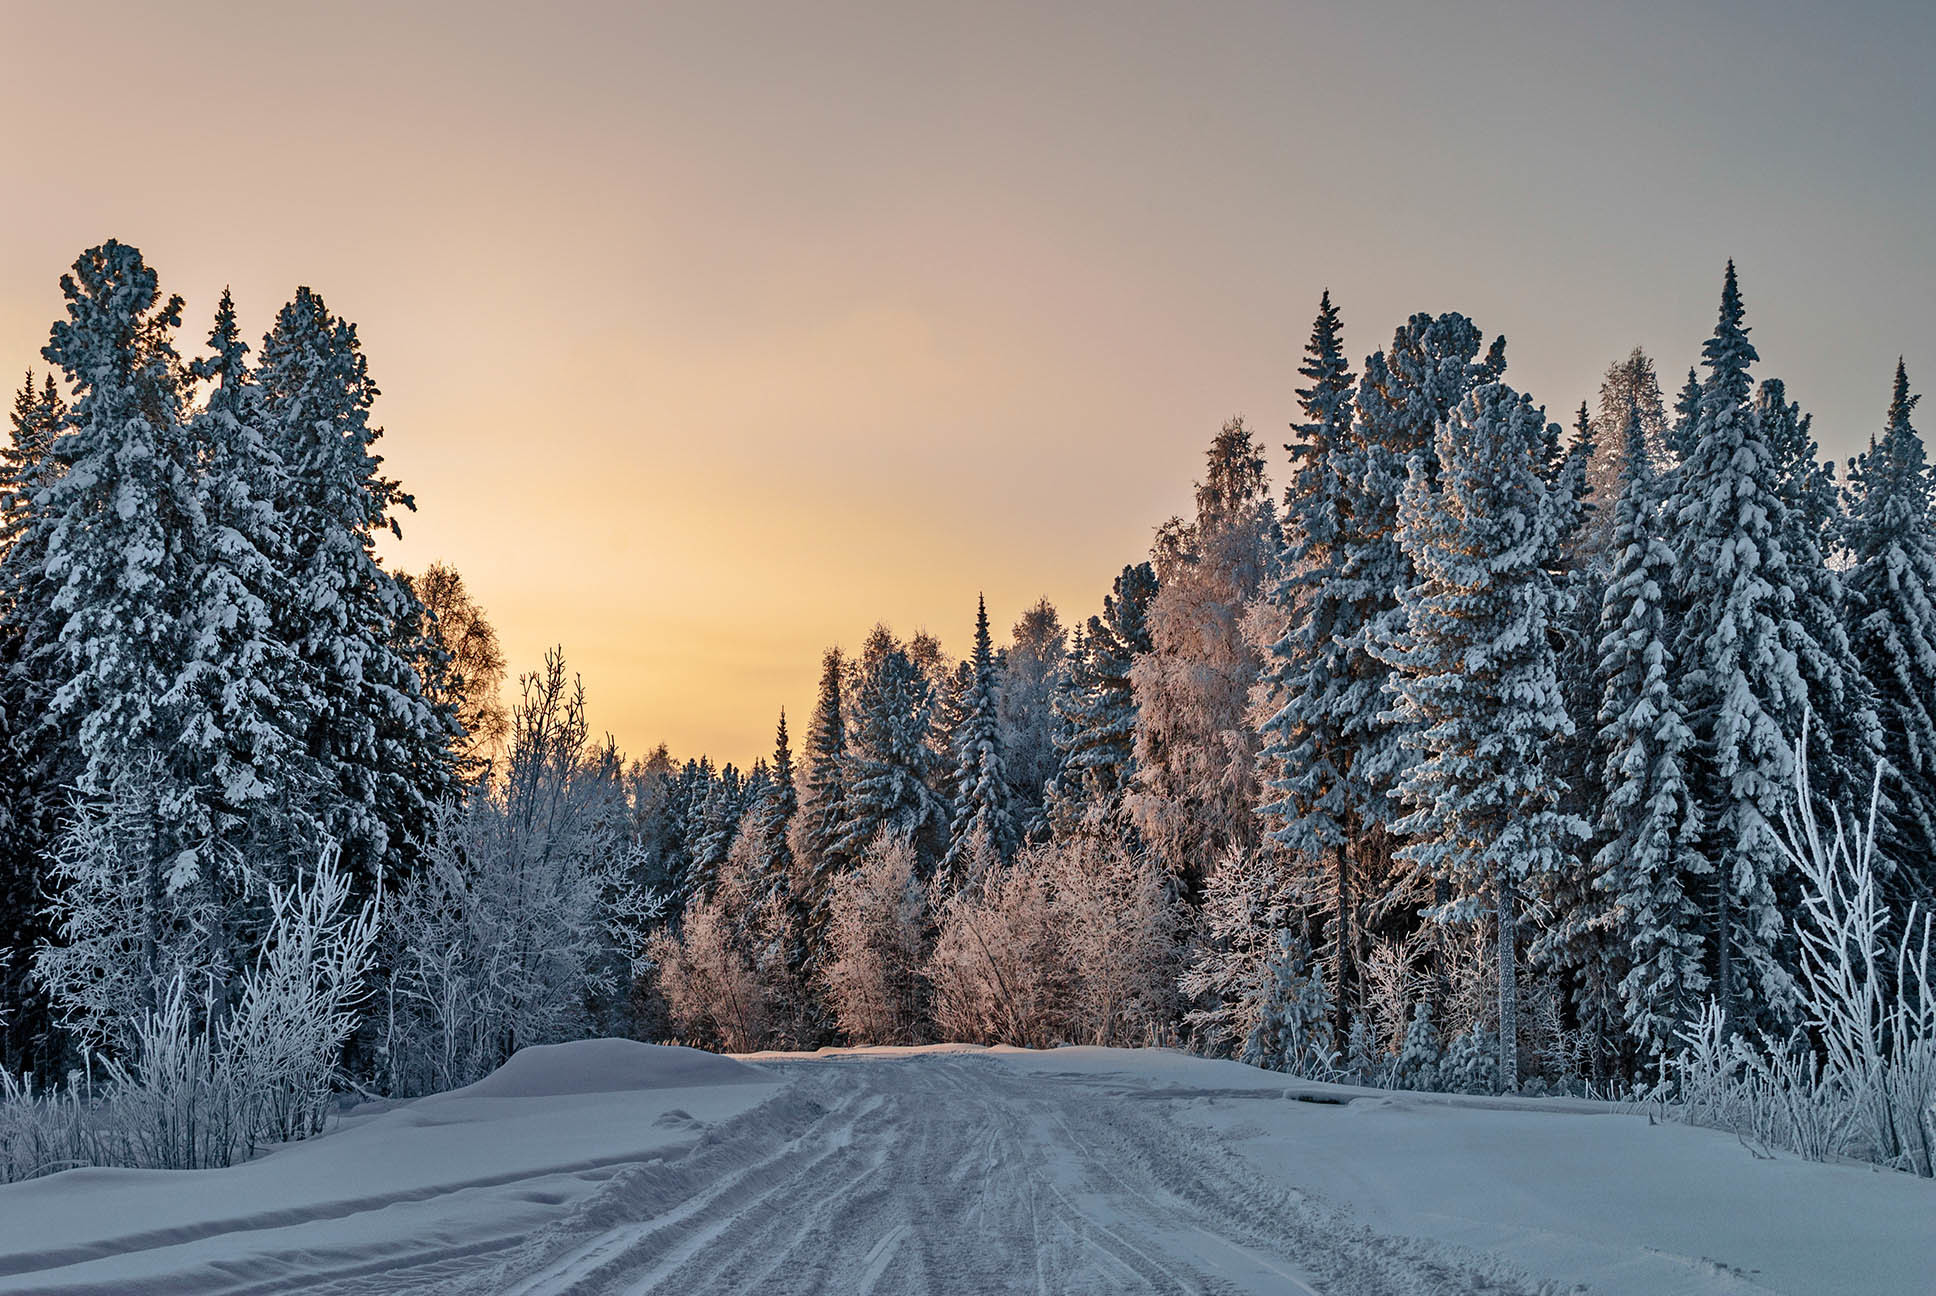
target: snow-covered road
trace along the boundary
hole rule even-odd
[[[1202,1131],[1172,1120],[1172,1105],[1151,1093],[1101,1093],[1093,1076],[1040,1076],[980,1055],[945,1054],[768,1064],[798,1080],[779,1107],[726,1125],[700,1154],[679,1165],[641,1167],[618,1175],[583,1223],[491,1272],[449,1285],[455,1290],[703,1293],[1213,1292],[1398,1294],[1537,1291],[1494,1264],[1463,1263],[1434,1248],[1372,1236],[1328,1208],[1253,1173]]]
[[[1925,1291],[1936,1268],[1936,1185],[1899,1174],[1756,1155],[1731,1134],[1662,1123],[1588,1102],[1396,1093],[1326,1086],[1163,1050],[930,1048],[728,1058],[613,1039],[529,1049],[468,1089],[351,1115],[339,1130],[222,1171],[77,1170],[0,1188],[0,1293],[671,1293],[1138,1293],[1592,1293],[1596,1296],[1804,1296]]]

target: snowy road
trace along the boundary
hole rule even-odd
[[[1477,1098],[1331,1087],[1164,1050],[932,1048],[730,1058],[612,1039],[526,1049],[494,1075],[460,1091],[354,1112],[334,1132],[220,1171],[77,1170],[0,1188],[0,1296],[18,1292],[212,1296],[527,1293],[1253,1293],[1665,1296],[1886,1296],[1927,1289],[1936,1264],[1936,1184],[1861,1167],[1757,1156],[1730,1132],[1689,1128],[1576,1100]]]
[[[1035,1075],[977,1055],[931,1055],[767,1064],[798,1082],[766,1108],[728,1124],[686,1161],[624,1170],[575,1218],[508,1261],[436,1284],[441,1290],[534,1293],[929,1293],[934,1292],[1403,1294],[1538,1291],[1490,1262],[1461,1262],[1436,1249],[1368,1234],[1328,1209],[1244,1170],[1242,1160],[1206,1144],[1206,1133],[1170,1119],[1172,1106],[1205,1096],[1123,1088],[1091,1075]],[[407,1275],[391,1273],[387,1290],[396,1290]]]

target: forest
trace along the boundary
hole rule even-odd
[[[252,347],[225,292],[202,346],[184,344],[182,306],[134,247],[112,241],[84,252],[60,282],[66,309],[14,399],[0,503],[0,1181],[77,1164],[213,1165],[322,1128],[342,1095],[414,1096],[475,1082],[524,1046],[614,1035],[736,1052],[939,1041],[1175,1047],[1313,1078],[1406,1089],[1589,1095],[1651,1103],[1810,1156],[1853,1155],[1928,1176],[1936,1166],[1936,1008],[1928,918],[1936,873],[1936,506],[1907,373],[1898,361],[1869,448],[1843,467],[1822,460],[1808,415],[1758,363],[1732,262],[1712,335],[1669,405],[1652,357],[1633,349],[1563,427],[1507,380],[1507,342],[1458,313],[1415,314],[1355,363],[1339,308],[1323,294],[1300,363],[1285,363],[1301,421],[1266,435],[1233,418],[1210,439],[1191,515],[1168,519],[1081,615],[1037,602],[1003,635],[982,606],[970,645],[878,625],[826,653],[812,707],[776,717],[772,753],[747,769],[659,749],[630,758],[596,733],[562,648],[517,680],[456,569],[393,570],[376,548],[415,505],[376,452],[375,383],[355,327],[302,287]]]

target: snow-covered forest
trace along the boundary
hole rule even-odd
[[[562,649],[511,686],[489,622],[451,567],[404,574],[378,561],[375,542],[413,507],[376,452],[375,384],[355,328],[303,287],[251,345],[226,294],[203,343],[137,250],[114,241],[85,252],[61,282],[67,309],[17,394],[0,483],[0,1180],[81,1164],[208,1166],[320,1130],[339,1093],[413,1096],[476,1082],[524,1046],[615,1035],[744,1052],[850,1043],[1168,1044],[1309,1078],[1405,1088],[1625,1097],[1809,1157],[1855,1156],[1927,1176],[1936,1168],[1936,1006],[1928,917],[1936,881],[1936,497],[1900,362],[1867,450],[1843,468],[1821,460],[1808,415],[1758,363],[1732,264],[1711,339],[1669,403],[1652,357],[1632,350],[1564,428],[1509,381],[1506,342],[1458,313],[1413,315],[1360,360],[1327,293],[1288,384],[1303,413],[1289,433],[1230,421],[1210,439],[1192,514],[1163,522],[1091,610],[1030,606],[1004,635],[982,607],[972,644],[878,627],[827,653],[812,706],[777,716],[772,754],[747,769],[660,749],[631,758],[597,737]]]

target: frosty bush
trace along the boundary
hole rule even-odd
[[[341,1049],[357,1027],[378,930],[378,901],[373,897],[353,912],[348,909],[350,883],[332,847],[308,876],[269,891],[272,918],[260,958],[243,975],[237,1002],[226,1006],[212,977],[195,994],[185,973],[177,973],[153,1009],[135,1023],[122,1043],[123,1057],[91,1056],[88,1071],[68,1078],[66,1085],[37,1091],[28,1083],[0,1075],[0,1179],[28,1177],[78,1164],[187,1169],[229,1165],[261,1144],[320,1133],[331,1102]]]
[[[1331,1023],[1332,1002],[1322,978],[1312,964],[1308,945],[1286,930],[1277,934],[1277,948],[1269,964],[1269,980],[1258,1021],[1244,1042],[1240,1059],[1248,1064],[1313,1079],[1333,1080],[1340,1078],[1339,1059]]]
[[[768,989],[734,937],[729,909],[716,900],[701,900],[688,905],[679,932],[665,931],[654,935],[647,949],[658,969],[660,986],[674,1025],[683,1037],[734,1052],[749,1052],[764,1046],[774,1013]]]
[[[823,971],[826,992],[840,1032],[853,1044],[918,1043],[924,1034],[926,988],[922,972],[926,951],[924,895],[915,877],[915,850],[906,838],[884,834],[874,840],[857,865],[834,881],[827,936],[829,959]]]
[[[1876,839],[1880,805],[1880,773],[1858,836],[1836,811],[1823,824],[1810,794],[1807,753],[1797,753],[1793,807],[1786,817],[1783,852],[1805,886],[1794,928],[1799,942],[1803,1009],[1812,1034],[1780,1040],[1729,1034],[1720,1007],[1712,1003],[1680,1033],[1682,1048],[1664,1063],[1660,1094],[1676,1099],[1675,1113],[1689,1122],[1735,1129],[1765,1146],[1782,1148],[1814,1160],[1849,1154],[1928,1177],[1936,1172],[1936,985],[1931,976],[1931,917],[1912,904],[1890,941],[1894,921],[1879,896]]]
[[[439,809],[424,862],[396,899],[387,935],[383,1060],[392,1093],[418,1093],[470,1083],[492,1070],[522,1046],[578,1038],[596,1024],[594,1005],[616,990],[642,948],[642,925],[658,912],[657,899],[631,888],[620,773],[614,753],[590,743],[581,684],[567,679],[563,655],[553,650],[542,673],[524,676],[502,781],[474,791],[468,801]]]

